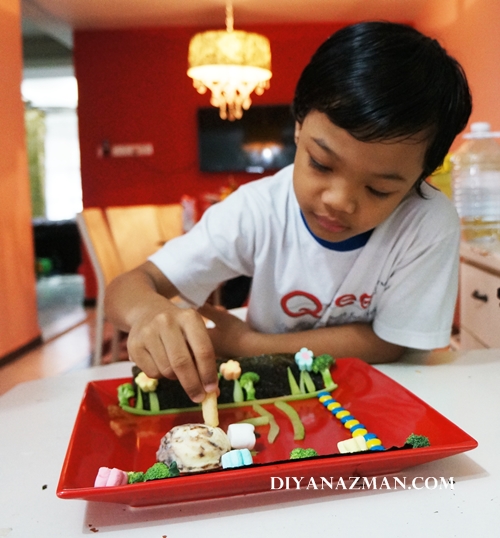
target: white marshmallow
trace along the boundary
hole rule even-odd
[[[236,423],[228,425],[227,435],[232,448],[235,449],[245,449],[251,450],[254,448],[256,441],[255,433],[254,432],[255,428],[252,424],[246,423]]]

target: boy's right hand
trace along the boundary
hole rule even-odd
[[[141,312],[130,328],[127,344],[130,360],[137,364],[148,376],[154,378],[167,377],[171,379],[177,378],[192,401],[200,404],[207,393],[218,391],[218,380],[214,350],[202,316],[196,310],[180,308],[164,297],[156,295],[155,300],[150,302],[147,309]]]

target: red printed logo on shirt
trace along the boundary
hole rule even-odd
[[[281,300],[281,307],[285,314],[291,317],[300,317],[306,315],[310,315],[316,318],[320,317],[322,310],[322,305],[319,299],[313,295],[304,291],[296,290],[285,295]],[[341,308],[358,303],[362,309],[366,309],[370,304],[373,296],[363,292],[359,297],[353,294],[345,294],[336,298],[334,302],[335,306]]]
[[[335,301],[335,305],[338,307],[343,307],[351,305],[358,301],[356,295],[352,294],[346,294],[338,297]],[[372,296],[366,293],[362,293],[359,298],[359,303],[361,308],[365,309],[369,306],[371,302]]]
[[[281,301],[281,307],[286,314],[291,317],[298,317],[306,315],[310,315],[316,318],[319,318],[322,310],[322,305],[318,298],[307,292],[296,290],[285,295]]]
[[[342,307],[347,306],[353,304],[356,300],[356,296],[352,294],[346,294],[339,297],[335,300],[335,305],[339,307]]]
[[[363,293],[360,297],[360,304],[363,309],[365,309],[370,305],[372,297],[373,296],[366,293]]]

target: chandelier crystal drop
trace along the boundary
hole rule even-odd
[[[214,30],[198,33],[190,40],[188,59],[189,68],[186,74],[193,79],[193,85],[199,93],[204,94],[209,89],[212,94],[210,101],[212,105],[219,108],[221,118],[232,120],[241,118],[244,110],[248,110],[251,104],[251,93],[255,91],[256,95],[261,95],[269,86],[269,81],[272,75],[271,70],[271,54],[269,40],[262,35],[233,29],[233,15],[232,6],[229,2],[226,8],[226,30]]]

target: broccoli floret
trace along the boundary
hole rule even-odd
[[[255,389],[254,384],[260,381],[260,377],[257,373],[253,372],[246,372],[241,375],[239,381],[241,387],[245,390],[246,394],[246,400],[255,400]]]
[[[332,390],[337,388],[337,384],[333,380],[330,373],[330,368],[334,363],[335,361],[332,356],[327,354],[323,354],[316,357],[313,361],[312,367],[312,371],[316,373],[321,373],[326,390]]]
[[[169,468],[166,464],[161,462],[157,462],[149,468],[146,472],[144,477],[145,481],[161,479],[170,477]]]
[[[430,442],[428,438],[425,436],[412,433],[406,440],[406,444],[413,446],[411,447],[413,448],[417,448],[430,446]]]
[[[118,387],[118,400],[120,406],[129,406],[129,399],[135,396],[135,392],[131,383],[124,383]]]
[[[145,473],[132,471],[127,473],[128,475],[128,482],[129,484],[147,481],[162,479],[179,476],[180,474],[177,463],[174,461],[168,465],[162,462],[158,462],[151,466]]]
[[[316,450],[312,448],[294,448],[290,453],[290,459],[297,459],[308,458],[316,456],[318,456],[318,454]]]
[[[128,475],[128,484],[132,484],[142,482],[146,481],[145,480],[145,473],[141,472],[129,472]]]

